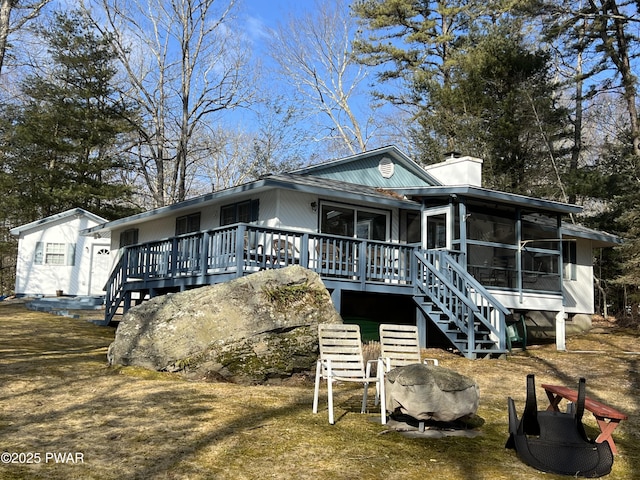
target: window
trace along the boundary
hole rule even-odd
[[[517,282],[516,257],[518,251],[514,249],[472,244],[468,246],[468,269],[479,282],[486,286],[509,288],[511,289],[515,287]]]
[[[577,256],[576,241],[563,241],[562,244],[563,270],[563,276],[565,280],[577,280]]]
[[[138,229],[129,229],[121,232],[120,237],[120,248],[127,247],[125,246],[133,245],[138,243]]]
[[[259,200],[249,200],[228,205],[221,207],[220,220],[220,225],[227,225],[237,223],[248,223],[257,221],[259,213]]]
[[[429,215],[427,219],[427,249],[436,249],[447,248],[447,215],[446,214]]]
[[[324,233],[364,239],[385,241],[387,238],[389,213],[371,210],[365,210],[349,207],[324,204],[321,210],[321,232]]]
[[[34,264],[40,265],[63,266],[73,266],[75,263],[75,248],[76,244],[54,243],[37,242],[34,257]]]
[[[47,243],[45,249],[45,256],[44,263],[47,265],[65,265],[65,243]]]
[[[200,231],[200,220],[201,216],[200,212],[176,218],[176,225],[175,234],[180,235]]]
[[[527,247],[555,250],[559,250],[560,247],[558,241],[559,234],[557,220],[550,216],[539,213],[522,213],[522,231],[521,240],[526,242]]]

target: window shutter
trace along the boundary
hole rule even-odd
[[[66,265],[69,266],[74,266],[75,264],[75,256],[76,244],[74,243],[70,243],[72,244],[67,244],[67,248]]]
[[[37,242],[36,244],[33,263],[36,265],[41,265],[43,264],[44,244],[43,242]]]

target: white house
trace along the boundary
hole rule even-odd
[[[424,168],[391,146],[285,173],[266,176],[252,182],[132,216],[86,228],[84,236],[111,236],[111,248],[118,258],[107,284],[105,322],[148,297],[221,282],[259,270],[298,264],[320,273],[342,317],[367,317],[379,322],[414,323],[420,328],[422,345],[440,337],[468,357],[501,355],[507,350],[506,324],[509,317],[536,311],[555,319],[559,349],[564,347],[564,322],[568,315],[593,313],[593,248],[618,245],[621,241],[614,236],[565,223],[563,219],[582,210],[579,206],[481,188],[481,160],[469,157],[454,158]]]
[[[79,232],[106,222],[106,219],[80,208],[77,208],[14,228],[9,232],[18,238],[18,254],[17,259],[15,292],[17,296],[52,296],[58,294],[74,296],[105,296],[104,290],[112,265],[111,247],[108,234],[100,238],[81,236]]]

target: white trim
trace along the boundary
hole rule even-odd
[[[451,251],[453,243],[453,227],[454,229],[453,221],[454,217],[451,204],[443,207],[437,207],[424,209],[422,212],[422,248],[427,249],[428,218],[432,216],[445,214],[446,230],[446,238],[445,242],[447,246],[443,247]]]

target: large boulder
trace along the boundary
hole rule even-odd
[[[124,316],[117,329],[115,339],[108,351],[109,364],[133,365],[161,371],[183,371],[195,375],[224,380],[243,382],[260,382],[273,378],[284,378],[294,373],[312,369],[316,359],[318,346],[317,323],[338,323],[342,322],[321,279],[316,273],[298,266],[260,272],[225,283],[157,297],[130,309]]]
[[[475,381],[452,370],[438,366],[419,364],[414,364],[406,366],[395,368],[386,375],[385,386],[385,395],[387,411],[398,412],[418,420],[431,420],[439,422],[451,422],[476,414],[479,402],[479,389]]]

